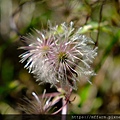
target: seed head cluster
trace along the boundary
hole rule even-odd
[[[19,107],[20,110],[25,112],[25,114],[50,114],[54,108],[55,107],[53,107],[55,103],[56,105],[57,100],[52,99],[52,97],[49,97],[49,98],[44,95],[46,95],[46,91],[45,89],[41,97],[39,96],[34,92],[32,92],[33,98],[34,99],[24,98],[22,102],[24,103],[22,104],[20,104]]]
[[[20,48],[25,50],[27,51],[19,56],[23,59],[21,59],[21,62],[27,61],[25,68],[29,69],[29,72],[34,74],[36,76],[37,80],[37,81],[41,81],[43,83],[49,83],[54,86],[65,89],[68,88],[77,89],[76,82],[79,81],[80,77],[83,76],[87,79],[91,76],[95,74],[94,73],[90,65],[93,61],[94,58],[97,54],[96,50],[98,49],[96,48],[91,48],[94,43],[91,39],[85,36],[80,34],[80,30],[81,28],[76,29],[73,22],[70,22],[70,24],[63,23],[54,27],[53,28],[50,24],[48,30],[41,32],[37,30],[34,30],[35,35],[30,34],[26,37],[23,37],[23,38],[27,44],[27,46],[24,46]]]

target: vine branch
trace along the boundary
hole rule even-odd
[[[103,6],[105,2],[105,0],[103,0],[102,4],[100,8],[99,18],[98,25],[98,30],[97,28],[98,31],[96,39],[95,46],[98,46],[98,42],[100,31],[100,24],[102,20],[102,16]]]

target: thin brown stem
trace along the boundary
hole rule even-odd
[[[96,39],[95,46],[98,46],[98,42],[100,31],[100,24],[102,20],[102,16],[103,6],[105,2],[105,0],[103,0],[102,4],[100,8],[99,18],[98,25],[98,30],[97,28],[98,31]]]

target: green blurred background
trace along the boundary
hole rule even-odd
[[[90,79],[93,84],[90,84],[82,78],[78,84],[78,90],[73,92],[72,97],[76,96],[76,98],[69,106],[69,113],[73,114],[104,113],[120,113],[120,0],[0,0],[0,114],[16,114],[21,113],[18,109],[17,105],[20,101],[23,96],[30,96],[32,91],[36,91],[38,94],[42,94],[43,88],[47,88],[47,93],[55,90],[48,89],[49,85],[44,85],[38,86],[33,75],[28,73],[24,68],[25,63],[23,64],[19,63],[20,58],[18,57],[23,51],[17,49],[23,44],[20,39],[20,35],[25,35],[31,31],[31,28],[35,28],[41,30],[47,28],[47,23],[49,19],[53,24],[53,25],[62,23],[63,22],[67,22],[74,21],[76,27],[79,28],[80,26],[83,27],[81,33],[90,36],[95,42],[98,41],[98,55],[94,61],[92,65],[97,75],[91,78]]]

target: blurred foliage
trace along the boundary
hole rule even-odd
[[[75,95],[76,99],[69,104],[69,113],[75,114],[88,113],[120,113],[120,0],[1,0],[0,3],[0,65],[0,113],[5,114],[12,114],[21,113],[18,111],[17,104],[23,96],[30,96],[32,91],[35,91],[40,94],[43,90],[43,88],[46,88],[48,92],[54,91],[54,89],[49,90],[49,85],[44,85],[38,86],[36,82],[34,77],[25,70],[23,65],[19,63],[19,56],[23,51],[16,49],[24,44],[20,39],[20,35],[26,35],[26,33],[31,32],[31,28],[35,28],[40,30],[47,29],[47,23],[49,19],[53,24],[58,24],[62,22],[67,22],[74,21],[76,28],[82,27],[79,32],[82,34],[85,34],[89,36],[95,41],[98,46],[98,55],[95,60],[93,66],[95,70],[97,75],[91,78],[92,85],[90,84],[82,78],[78,84],[78,90],[73,93],[71,97],[71,101]]]

